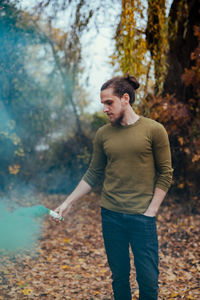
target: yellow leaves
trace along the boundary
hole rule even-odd
[[[197,265],[197,270],[200,274],[200,265],[198,267]]]
[[[101,274],[102,273],[105,273],[109,270],[105,268],[104,269],[100,269]]]
[[[85,261],[84,259],[80,258],[77,260],[81,263]]]
[[[178,137],[178,140],[181,146],[183,146],[184,142],[183,137]]]
[[[43,254],[45,252],[41,249],[39,249],[40,254]]]
[[[155,65],[154,68],[156,69],[154,70],[155,76],[156,84],[159,90],[159,92],[162,91],[162,85],[164,80],[165,74],[167,68],[166,59],[166,55],[168,48],[168,41],[167,34],[168,32],[167,27],[167,23],[165,11],[165,5],[164,1],[157,0],[153,1],[148,1],[148,21],[146,30],[146,34],[148,46],[148,49],[150,52]]]
[[[30,295],[28,294],[32,293],[33,290],[31,289],[23,289],[22,292],[24,295]]]
[[[63,242],[68,243],[70,242],[70,239],[69,238],[65,238],[64,237]]]
[[[28,283],[27,283],[24,281],[19,281],[15,284],[18,286],[19,286],[19,288],[23,289],[21,290],[22,294],[27,295],[28,295],[33,292],[33,290],[29,288],[27,288]]]
[[[81,265],[80,264],[76,264],[74,267],[74,269],[80,269]]]
[[[170,300],[179,299],[180,296],[181,300],[184,296],[184,294],[186,291],[190,291],[190,289],[187,290],[183,292],[171,292],[170,296],[168,296],[170,297],[166,299]],[[193,295],[189,295],[188,294],[187,299],[193,300],[194,299],[198,299],[192,296]]]
[[[143,23],[138,21],[138,17],[142,18],[143,14],[144,7],[142,3],[138,4],[138,1],[133,1],[129,0],[123,2],[121,15],[120,28],[116,35],[116,42],[117,56],[116,53],[112,57],[112,62],[114,65],[114,61],[118,61],[120,65],[120,68],[124,74],[128,72],[133,75],[137,77],[143,76],[146,72],[146,63],[147,65],[146,54],[147,50],[145,36],[144,38],[145,27]]]
[[[21,146],[19,149],[15,150],[14,154],[18,156],[23,157],[25,155],[24,152],[23,148]]]
[[[178,139],[179,143],[181,147],[184,146],[185,146],[183,149],[185,153],[189,155],[190,153],[191,155],[191,151],[187,146],[186,148],[187,143],[187,139],[186,142],[182,136],[179,136]],[[192,161],[193,162],[195,162],[199,160],[200,158],[200,154],[193,154]]]
[[[171,265],[169,261],[169,266],[171,267],[167,268],[166,280],[169,282],[177,280],[176,279],[176,275],[174,274],[174,270],[173,270]]]
[[[110,298],[112,293],[111,286],[111,273],[108,266],[102,237],[99,211],[100,197],[93,194],[83,198],[76,204],[75,209],[67,220],[67,232],[65,223],[59,227],[47,222],[41,241],[37,259],[26,256],[18,258],[15,260],[7,261],[0,256],[0,266],[4,266],[5,270],[2,270],[1,275],[7,281],[2,290],[2,285],[0,285],[0,300],[9,299],[68,299],[72,300],[81,299],[105,299]],[[198,234],[199,226],[199,215],[183,215],[181,202],[180,207],[177,203],[173,206],[169,205],[161,207],[161,211],[158,216],[158,226],[160,250],[160,299],[198,299],[198,273],[200,270],[199,251],[200,247]],[[138,299],[139,293],[135,290],[136,284],[136,279],[135,268],[131,269],[131,285],[134,289],[133,300]],[[52,196],[52,202],[57,205],[57,196]],[[79,210],[80,203],[84,209]],[[63,245],[66,245],[66,250],[63,250]],[[132,262],[133,267],[133,256],[131,256]]]
[[[170,295],[171,298],[173,299],[177,297],[178,295],[179,297],[179,293],[175,292],[172,292]]]
[[[15,163],[12,167],[10,164],[9,169],[9,173],[15,175],[19,173],[20,169],[20,165],[16,164]]]
[[[196,162],[196,161],[200,160],[200,154],[195,154],[192,159],[192,162]]]
[[[136,290],[134,293],[134,298],[135,296],[137,300],[139,297],[139,290]]]
[[[9,130],[1,131],[0,130],[0,135],[4,135],[3,136],[10,139],[15,146],[19,146],[21,143],[21,141],[19,137],[14,133],[9,133],[11,132],[9,131],[14,129],[14,127],[13,122],[11,122],[8,124],[7,125],[9,129]]]
[[[94,295],[97,295],[101,293],[98,291],[93,292],[96,294]]]
[[[17,286],[22,287],[22,288],[26,286],[26,283],[23,281],[18,281],[16,284]]]
[[[49,262],[52,260],[52,256],[51,258],[50,256],[45,259]]]
[[[19,145],[21,141],[19,137],[14,133],[10,135],[10,137],[14,145]]]
[[[185,153],[190,154],[191,152],[189,148],[187,146],[184,150]]]
[[[62,268],[62,269],[66,270],[64,269],[70,269],[70,266],[66,265],[63,265]]]

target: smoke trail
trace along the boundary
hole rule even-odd
[[[0,254],[15,254],[17,253],[36,249],[38,244],[38,240],[41,234],[42,228],[42,222],[45,216],[49,210],[45,207],[41,205],[34,206],[30,207],[22,207],[14,210],[13,212],[9,211],[5,204],[0,203]]]

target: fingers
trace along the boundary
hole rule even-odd
[[[53,221],[58,222],[59,222],[64,220],[63,215],[63,209],[62,211],[61,207],[56,208],[55,210],[51,211],[50,216],[52,217]]]
[[[60,222],[61,220],[59,219],[61,218],[65,219],[64,218],[69,212],[71,208],[72,204],[73,203],[68,203],[66,206],[66,203],[64,203],[62,204],[55,209],[54,211],[58,214],[60,218],[54,220],[56,220],[56,222]]]
[[[64,220],[63,216],[62,219],[58,218],[51,218],[52,221],[58,223],[60,223],[64,221]]]
[[[60,210],[60,206],[55,209],[53,210],[59,214]]]

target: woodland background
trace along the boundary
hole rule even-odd
[[[69,193],[81,178],[88,166],[92,150],[92,142],[96,129],[107,121],[102,112],[90,113],[89,108],[92,96],[87,94],[81,81],[84,70],[82,51],[84,35],[92,26],[101,27],[101,23],[94,23],[98,14],[103,13],[105,18],[109,17],[110,0],[97,2],[94,6],[87,0],[73,1],[35,1],[35,6],[29,11],[20,9],[20,1],[2,1],[0,8],[0,130],[0,188],[3,193],[17,187],[26,189],[28,185],[35,189],[49,193]],[[172,2],[167,16],[165,0],[145,1],[122,1],[118,24],[113,37],[114,51],[109,60],[113,67],[113,75],[130,73],[137,77],[141,85],[135,108],[139,113],[152,118],[162,123],[168,132],[171,145],[174,173],[174,178],[171,190],[174,199],[182,203],[194,211],[198,205],[199,194],[200,148],[199,130],[200,126],[199,110],[200,82],[200,52],[199,1],[176,0]],[[65,30],[58,28],[56,21],[60,18],[63,11],[69,11],[69,16],[66,20]],[[118,5],[120,1],[114,1],[111,5]]]
[[[163,0],[113,0],[92,1],[84,0],[36,0],[30,9],[22,9],[20,0],[0,0],[0,7],[0,200],[25,206],[35,204],[39,201],[53,208],[74,188],[88,167],[92,151],[92,143],[96,130],[108,121],[102,111],[90,112],[91,101],[98,101],[86,92],[84,79],[85,73],[90,73],[83,62],[91,57],[84,57],[84,35],[94,28],[96,36],[104,21],[108,20],[111,7],[120,7],[117,23],[111,25],[113,32],[113,54],[109,57],[113,72],[107,77],[128,73],[136,76],[141,84],[134,107],[138,113],[161,122],[168,131],[171,147],[174,172],[173,183],[161,210],[159,231],[162,236],[162,265],[166,283],[162,282],[163,292],[161,299],[197,299],[197,274],[199,266],[198,250],[199,246],[198,234],[200,209],[199,200],[200,144],[200,47],[199,0],[174,0],[170,2]],[[64,225],[56,230],[48,223],[41,243],[39,268],[44,268],[43,274],[35,273],[35,287],[33,279],[26,281],[26,270],[33,270],[34,260],[24,257],[20,263],[15,258],[7,264],[6,257],[2,263],[6,268],[1,270],[2,299],[13,299],[16,292],[16,299],[32,299],[43,297],[47,299],[107,299],[104,293],[111,293],[109,279],[101,287],[97,287],[109,271],[106,265],[102,241],[99,235],[99,221],[95,217],[98,211],[98,188],[95,195],[91,195],[77,221],[76,217],[77,207],[68,221],[69,229],[63,232]],[[37,291],[36,285],[47,272],[46,264],[51,264],[51,269],[58,262],[54,256],[53,251],[63,260],[62,253],[66,242],[68,249],[75,247],[75,260],[70,267],[70,257],[66,259],[66,264],[60,266],[63,272],[70,269],[75,288],[67,286],[70,290],[70,298],[58,296],[58,292],[44,286],[42,291]],[[96,254],[87,259],[97,259],[101,275],[99,280],[92,278],[83,285],[91,286],[95,279],[98,283],[90,293],[90,298],[86,297],[88,290],[79,298],[76,291],[80,279],[92,276],[94,269],[85,277],[80,274],[79,266],[83,273],[92,262],[86,260],[82,255],[90,246]],[[61,247],[57,249],[52,238],[60,234]],[[85,248],[80,250],[80,244],[75,237],[77,233]],[[169,261],[173,262],[173,268],[169,269]],[[57,25],[62,17],[62,28]],[[13,270],[8,278],[8,267]],[[73,277],[77,270],[80,277]],[[184,290],[184,281],[189,288]],[[91,238],[89,231],[95,232]],[[96,237],[99,242],[96,250]],[[179,271],[174,267],[177,262]],[[172,281],[177,288],[172,288]],[[57,284],[62,282],[56,279]]]

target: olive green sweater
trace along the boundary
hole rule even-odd
[[[100,183],[104,174],[104,180],[102,194],[101,206],[113,211],[125,213],[144,213],[152,199],[155,187],[157,187],[167,192],[171,183],[173,170],[171,166],[171,157],[168,136],[163,126],[159,123],[153,120],[141,116],[134,124],[126,126],[120,126],[108,124],[103,126],[97,131],[95,139],[92,159],[89,167],[82,179],[92,187]]]

